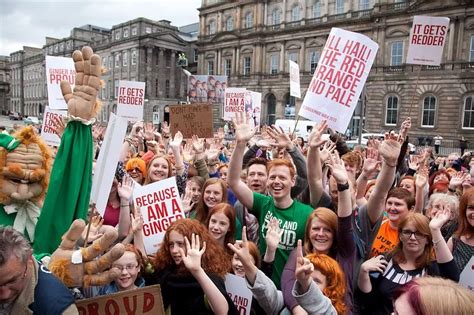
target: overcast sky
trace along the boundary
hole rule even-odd
[[[169,20],[173,26],[181,26],[199,21],[197,8],[201,6],[201,0],[61,0],[0,0],[0,55],[6,55],[19,50],[24,46],[42,47],[45,43],[45,37],[61,38],[68,37],[72,28],[88,24],[109,28],[117,24],[140,17],[144,17],[154,20]]]

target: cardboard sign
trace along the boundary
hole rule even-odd
[[[329,127],[344,134],[349,123],[370,70],[378,49],[378,45],[366,36],[336,28],[332,28],[313,77],[298,115],[316,122],[327,120]]]
[[[439,66],[441,62],[443,50],[445,44],[449,26],[449,18],[445,17],[414,16],[413,22],[413,26],[410,32],[409,43],[407,58],[407,63],[414,64]]]
[[[117,115],[126,118],[130,121],[139,121],[143,119],[143,112],[145,96],[145,82],[127,81],[120,80],[119,83],[117,103]]]
[[[65,101],[61,91],[60,86],[61,81],[66,81],[70,84],[72,89],[74,89],[76,70],[75,72],[74,62],[72,58],[61,57],[51,56],[46,56],[46,72],[48,95],[48,102],[51,109],[63,110],[67,110],[67,105]]]
[[[144,222],[142,232],[143,232],[145,249],[148,256],[156,253],[159,245],[162,241],[166,231],[170,224],[178,219],[186,217],[185,216],[175,177],[171,177],[139,188],[134,189],[133,198],[135,206],[139,208],[143,216]]]
[[[159,285],[155,285],[142,288],[115,293],[94,298],[79,300],[75,303],[78,310],[78,314],[83,315],[117,314],[153,314],[164,315],[165,313],[160,287]]]
[[[121,150],[127,127],[127,120],[111,113],[103,143],[101,147],[94,172],[91,194],[91,199],[96,205],[96,207],[101,216],[104,216],[106,205],[116,170]]]
[[[261,93],[247,90],[246,93],[246,109],[248,114],[250,118],[250,123],[252,127],[257,127],[260,125],[261,109],[261,100],[262,96]],[[249,100],[252,104],[248,104]],[[250,99],[249,98],[248,94],[249,96],[250,94]]]
[[[474,255],[468,262],[463,270],[460,275],[460,277],[459,284],[474,292]]]
[[[169,105],[170,115],[170,123],[171,131],[173,134],[180,130],[184,137],[185,138],[191,138],[193,134],[203,138],[213,138],[213,112],[211,104],[193,104],[191,105]]]
[[[57,110],[52,110],[47,106],[46,106],[43,118],[42,130],[41,131],[41,136],[48,145],[55,146],[59,146],[61,141],[60,137],[54,132],[54,128],[55,124],[53,123],[53,119],[67,117],[67,111]]]
[[[299,65],[293,61],[289,60],[290,82],[290,95],[296,97],[301,98],[300,84],[300,80]]]
[[[245,279],[241,277],[231,274],[227,274],[225,277],[225,282],[226,290],[230,298],[233,302],[237,309],[240,315],[249,315],[251,310],[252,298],[253,296],[251,290],[247,287]]]
[[[250,112],[252,108],[252,103],[251,94],[245,93],[248,91],[244,88],[226,88],[225,93],[224,112],[223,119],[227,121],[231,121],[235,117],[235,113],[242,112]]]

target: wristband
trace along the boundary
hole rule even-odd
[[[348,189],[349,189],[349,183],[347,182],[344,184],[339,184],[338,182],[337,187],[337,191],[340,192],[344,191]]]
[[[129,204],[120,204],[120,207],[129,207]]]
[[[435,246],[436,247],[438,243],[439,243],[443,240],[441,239],[440,239],[436,241],[433,240],[432,242],[434,247]]]
[[[388,166],[391,167],[396,167],[397,165],[396,161],[393,165],[389,163],[385,160],[382,161]]]

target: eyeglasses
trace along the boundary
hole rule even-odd
[[[14,278],[8,282],[0,285],[0,288],[11,288],[13,287],[21,281],[25,279],[27,272],[28,264],[26,264],[25,269],[22,275],[19,276]]]
[[[402,230],[401,233],[401,237],[405,239],[410,239],[412,235],[414,235],[416,240],[421,240],[427,237],[426,235],[421,233],[417,231],[414,232],[409,230]]]
[[[133,168],[127,171],[130,173],[136,172],[137,173],[142,173],[140,169],[141,168],[135,167],[137,168]]]
[[[125,269],[130,272],[131,271],[133,271],[136,267],[137,269],[138,265],[135,265],[129,264],[124,266],[120,265],[112,265],[112,268],[116,268],[120,270],[121,272]]]

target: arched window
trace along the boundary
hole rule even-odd
[[[313,5],[312,8],[312,16],[313,18],[317,18],[321,16],[321,2],[320,0],[316,0]]]
[[[216,30],[216,21],[213,19],[209,21],[207,33],[209,35],[215,34]]]
[[[298,4],[294,6],[293,7],[291,11],[291,21],[294,22],[295,22],[300,20],[300,8]]]
[[[234,27],[233,17],[231,16],[229,16],[226,20],[226,31],[232,31]]]
[[[398,110],[398,97],[392,95],[387,98],[386,109],[386,115],[385,124],[388,125],[395,125],[397,124]]]
[[[279,25],[281,22],[281,14],[279,9],[277,8],[275,8],[272,12],[272,25]]]
[[[247,28],[252,28],[253,26],[253,14],[252,12],[248,12],[245,16],[244,27]]]
[[[319,59],[320,56],[318,51],[311,51],[310,54],[310,69],[312,75],[315,72]]]
[[[474,111],[473,96],[467,96],[465,100],[463,111],[463,123],[462,128],[470,129],[474,129]]]
[[[436,98],[432,95],[428,96],[427,95],[424,99],[422,113],[422,127],[434,127],[435,122],[436,104]]]

